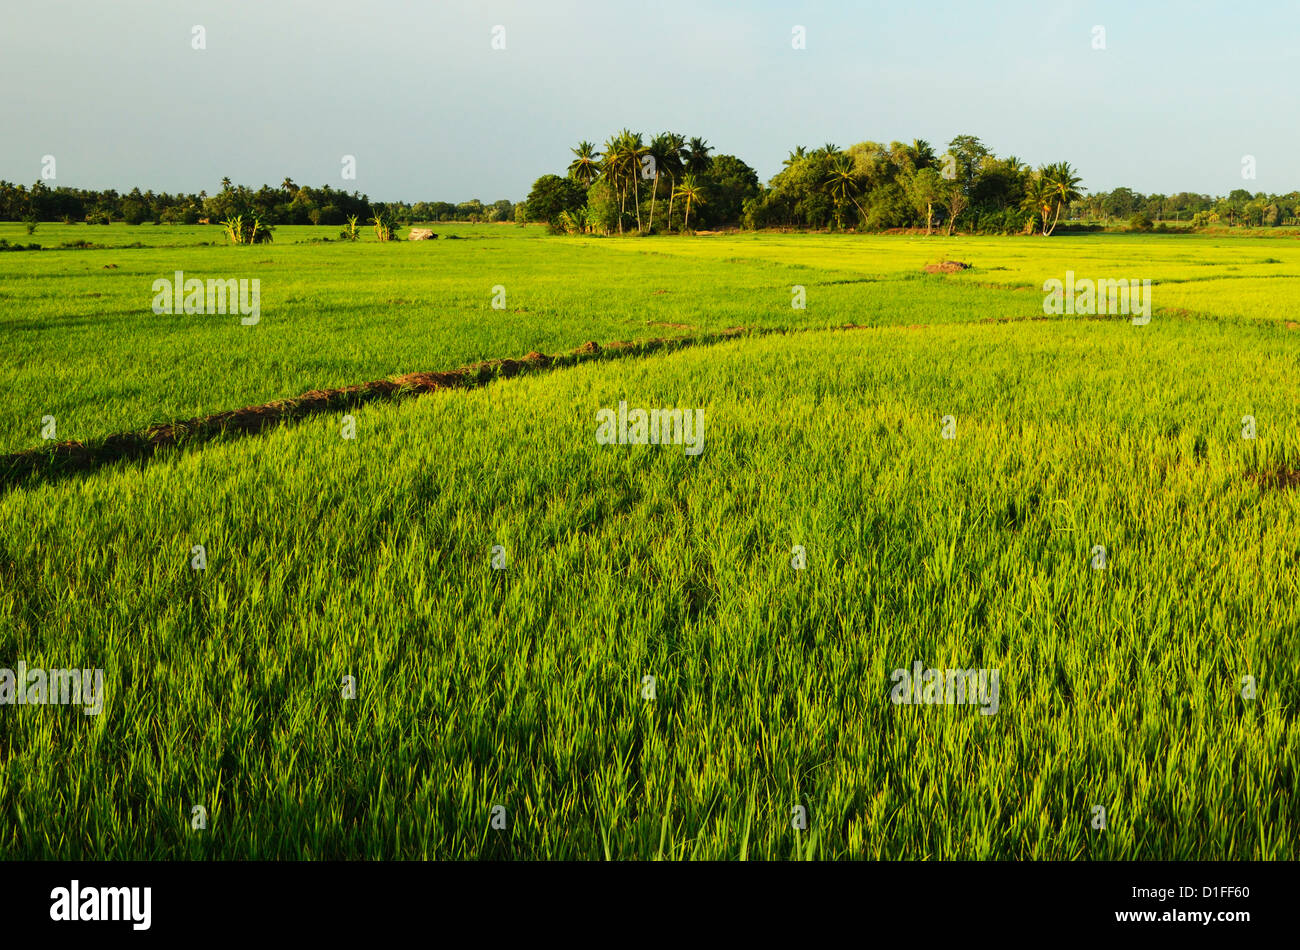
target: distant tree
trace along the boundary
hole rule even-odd
[[[709,226],[739,224],[743,218],[745,202],[761,193],[761,188],[757,172],[737,157],[730,155],[715,155],[711,160],[708,170],[697,177],[699,188],[708,196],[707,213],[700,211],[698,215],[702,221],[707,216]]]
[[[855,198],[861,189],[861,183],[855,172],[853,160],[848,155],[835,151],[828,154],[833,156],[825,183],[835,205],[835,211],[838,225],[843,228],[843,214],[846,203],[853,203],[865,220],[866,214]]]
[[[682,150],[682,154],[686,171],[699,176],[708,169],[711,160],[710,156],[711,148],[705,140],[700,137],[692,137],[686,147]]]
[[[917,170],[931,167],[935,162],[935,154],[932,147],[926,140],[914,139],[909,149],[912,164]]]
[[[932,233],[934,204],[942,202],[943,196],[943,180],[936,169],[927,167],[919,170],[905,180],[904,187],[909,199],[918,212],[925,216],[926,232],[927,236]]]
[[[670,178],[669,191],[668,227],[671,232],[673,219],[673,209],[678,178],[685,173],[684,156],[687,145],[685,137],[677,133],[665,133],[667,144],[663,157],[664,171]]]
[[[634,208],[636,213],[638,234],[642,229],[640,206],[639,182],[642,177],[642,159],[649,154],[641,133],[633,133],[625,129],[622,135],[622,151],[624,168],[632,191]]]
[[[619,205],[619,213],[617,227],[620,235],[623,231],[623,222],[625,214],[626,191],[629,181],[629,166],[630,162],[629,149],[631,133],[625,130],[607,140],[603,148],[601,167],[602,178],[611,184],[617,194]]]
[[[1022,208],[1033,215],[1032,220],[1041,221],[1041,232],[1043,236],[1047,235],[1048,221],[1051,211],[1053,200],[1053,190],[1040,170],[1034,174],[1026,184],[1025,195],[1022,201]]]
[[[651,189],[651,208],[648,229],[653,232],[653,226],[659,179],[661,171],[666,166],[668,154],[672,148],[671,133],[661,133],[651,139],[647,150],[653,161],[654,174]]]
[[[955,166],[956,179],[962,182],[969,192],[973,185],[983,159],[990,154],[988,148],[975,136],[962,134],[956,136],[949,142],[947,155],[951,155]]]
[[[563,212],[575,210],[582,207],[586,201],[586,193],[581,184],[570,178],[565,178],[555,175],[542,175],[534,184],[526,201],[528,220],[542,222],[555,222]]]
[[[587,204],[586,208],[588,229],[608,234],[620,227],[622,220],[617,192],[609,179],[603,176],[587,190]]]
[[[1129,188],[1121,186],[1112,190],[1107,196],[1102,205],[1103,213],[1110,218],[1121,219],[1127,218],[1140,209],[1141,197]]]
[[[132,199],[122,201],[121,208],[122,219],[129,225],[139,225],[151,219],[150,209],[143,201]]]
[[[957,220],[969,205],[970,201],[966,188],[960,181],[945,182],[941,192],[947,213],[946,234],[951,236],[955,227]]]
[[[1049,235],[1054,231],[1062,209],[1081,198],[1081,193],[1076,189],[1081,180],[1076,174],[1068,162],[1062,161],[1045,167],[1042,178],[1048,186],[1054,211],[1053,219],[1050,228],[1046,228],[1044,234]]]
[[[683,199],[686,203],[683,230],[689,230],[689,217],[692,205],[704,205],[706,201],[706,196],[694,173],[688,172],[683,178],[682,182],[677,189],[677,196]]]
[[[571,150],[576,157],[574,161],[568,165],[568,176],[586,186],[590,186],[600,174],[600,153],[595,151],[595,144],[584,140],[575,148]]]

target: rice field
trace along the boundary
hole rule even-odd
[[[406,391],[246,433],[163,446],[147,458],[35,474],[0,491],[0,667],[103,669],[103,712],[33,704],[0,707],[0,855],[11,858],[845,859],[1294,859],[1300,855],[1295,724],[1300,704],[1300,429],[1300,242],[1284,239],[1096,235],[1014,239],[792,234],[574,240],[507,225],[440,225],[436,243],[321,242],[338,229],[281,227],[272,246],[222,247],[215,227],[0,226],[0,237],[51,249],[0,254],[0,466],[43,446],[43,417],[57,420],[57,438],[113,447],[112,435],[356,384],[539,353],[517,373],[482,373],[419,395]],[[1117,316],[1044,316],[1042,282],[1067,273],[1152,280],[1152,322]],[[242,327],[236,315],[154,314],[152,282],[184,274],[261,280],[261,322]],[[692,410],[698,444],[604,444],[597,418],[624,408]],[[915,669],[997,671],[979,703],[899,702],[898,673]],[[951,275],[923,272],[943,259],[972,265]],[[108,247],[57,250],[82,237]],[[609,346],[663,338],[659,347]]]

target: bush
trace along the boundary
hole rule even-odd
[[[236,215],[222,222],[230,243],[237,244],[254,244],[271,243],[273,239],[273,228],[267,224],[256,214]]]
[[[372,209],[372,216],[370,220],[375,232],[378,241],[387,242],[395,239],[398,226],[397,218],[391,211],[384,209],[376,210]]]
[[[593,232],[609,234],[617,230],[619,215],[618,201],[613,189],[604,179],[600,179],[587,191],[586,217],[588,229]]]
[[[1153,230],[1153,223],[1145,214],[1139,213],[1130,218],[1128,226],[1130,231],[1139,232],[1149,232]]]
[[[1032,227],[1032,214],[1018,208],[1007,208],[990,212],[979,215],[973,227],[978,233],[1012,235],[1024,233],[1027,224]]]

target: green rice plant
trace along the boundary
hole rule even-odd
[[[0,653],[45,668],[74,663],[106,670],[103,715],[37,706],[8,708],[1,720],[0,853],[16,858],[688,858],[1295,859],[1297,850],[1300,607],[1290,579],[1300,543],[1300,494],[1250,479],[1251,470],[1300,458],[1300,439],[1287,427],[1297,343],[1264,325],[1069,320],[769,334],[631,359],[607,359],[356,409],[357,439],[345,439],[331,414],[64,482],[31,484],[0,496]],[[596,412],[619,404],[704,410],[704,452],[692,458],[678,445],[599,445]],[[1000,670],[999,707],[897,704],[892,675],[913,665]],[[193,834],[187,818],[194,803],[214,814],[213,834]],[[1236,430],[1245,399],[1263,426],[1253,443]],[[791,806],[807,808],[808,829],[791,827]],[[488,825],[496,806],[509,816],[502,832]],[[940,417],[951,414],[957,437],[942,438]],[[1091,825],[1098,804],[1108,812],[1104,834]],[[190,564],[196,543],[207,551],[202,571]]]

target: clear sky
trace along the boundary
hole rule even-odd
[[[213,192],[224,175],[244,184],[298,182],[360,190],[376,200],[520,199],[543,172],[564,172],[572,146],[584,138],[600,143],[623,126],[648,134],[666,130],[705,137],[718,151],[739,155],[767,181],[793,146],[925,138],[940,150],[957,133],[975,134],[1000,155],[1013,154],[1032,165],[1066,158],[1077,167],[1089,192],[1125,184],[1140,191],[1225,193],[1237,187],[1283,193],[1300,187],[1300,3],[1295,0],[1073,2],[1069,0],[863,0],[857,3],[694,0],[601,3],[577,0],[4,0],[0,35],[0,178],[30,184],[40,177],[43,155],[56,156],[57,185]],[[342,180],[342,156],[356,155],[356,180]],[[1256,159],[1257,180],[1242,181],[1244,155]],[[794,26],[806,28],[806,49],[791,48]],[[505,27],[505,50],[492,49],[493,27]],[[192,48],[195,25],[204,27],[206,50]],[[1095,26],[1105,27],[1105,50],[1093,49]]]

